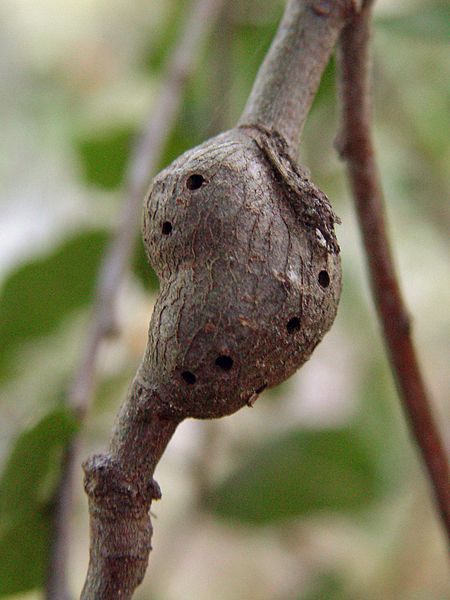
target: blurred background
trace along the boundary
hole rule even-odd
[[[417,452],[409,436],[384,353],[368,287],[360,240],[343,169],[332,146],[338,126],[334,61],[330,61],[302,138],[300,157],[343,221],[337,232],[342,249],[344,288],[337,321],[309,362],[283,386],[263,394],[254,407],[216,422],[185,422],[179,427],[155,473],[163,492],[163,501],[152,505],[154,533],[149,571],[135,598],[157,600],[439,600],[450,599],[446,545]],[[124,200],[124,175],[133,138],[142,130],[164,78],[166,62],[178,39],[191,3],[183,0],[39,0],[2,0],[0,7],[0,58],[2,145],[0,156],[0,346],[0,597],[41,600],[51,533],[51,502],[60,472],[62,449],[76,428],[63,409],[86,334],[97,269]],[[376,5],[374,56],[376,139],[393,245],[423,367],[443,436],[449,441],[450,421],[448,352],[450,289],[448,282],[449,247],[448,114],[450,104],[448,47],[450,16],[449,4],[430,0],[379,0]],[[258,67],[274,34],[285,3],[273,0],[229,0],[203,46],[183,97],[181,110],[158,163],[161,168],[187,149],[237,122]],[[157,285],[137,240],[135,258],[119,296],[119,334],[101,347],[96,397],[80,432],[80,460],[106,448],[115,416],[142,356]],[[74,596],[81,590],[88,561],[88,513],[78,466],[70,533],[70,585]]]

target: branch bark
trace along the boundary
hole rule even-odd
[[[325,197],[297,168],[292,159],[300,130],[335,40],[355,6],[353,0],[290,0],[275,42],[259,74],[250,101],[239,124],[240,129],[234,129],[185,154],[156,178],[144,206],[144,242],[161,283],[161,291],[152,317],[146,353],[120,413],[108,453],[92,457],[84,464],[85,488],[89,498],[91,537],[90,562],[82,600],[128,600],[144,577],[151,545],[152,530],[149,513],[152,500],[161,496],[152,474],[178,423],[186,417],[209,418],[227,415],[253,401],[264,386],[278,384],[309,358],[312,351],[334,319],[340,290],[340,267],[333,227],[335,218]],[[273,292],[260,293],[253,283],[259,279],[267,283],[269,275]],[[297,311],[301,302],[304,327],[297,315],[286,322],[284,310]],[[285,272],[290,263],[299,271],[291,285]],[[257,343],[246,328],[258,329],[257,321],[264,321]],[[236,282],[243,304],[236,303],[236,294],[229,280]],[[285,238],[288,229],[288,248],[271,241]],[[259,199],[260,205],[242,200],[243,195]],[[224,238],[231,247],[224,252]],[[190,367],[198,368],[198,379]],[[239,213],[244,220],[237,226]]]
[[[142,199],[151,177],[155,172],[168,136],[172,129],[181,104],[183,93],[196,64],[201,46],[220,10],[223,0],[196,0],[189,14],[182,34],[168,61],[165,77],[146,124],[133,149],[125,178],[125,199],[118,221],[118,226],[106,253],[99,273],[93,308],[85,344],[67,401],[80,423],[84,421],[95,391],[97,362],[103,341],[107,336],[117,333],[116,312],[116,302],[125,275],[129,267],[136,241],[141,213]],[[78,439],[74,439],[65,452],[59,484],[56,494],[53,515],[53,531],[45,593],[46,600],[65,600],[70,598],[68,583],[68,546],[70,538],[70,519],[74,473],[78,455]]]
[[[383,196],[374,153],[371,126],[372,119],[371,96],[371,63],[369,52],[372,1],[365,1],[364,9],[346,26],[341,35],[339,56],[340,74],[340,94],[342,106],[342,128],[336,142],[341,155],[347,162],[348,174],[364,244],[373,296],[384,335],[384,339],[402,402],[414,436],[420,450],[431,481],[444,526],[450,541],[450,485],[448,457],[432,414],[431,403],[426,390],[412,339],[410,319],[403,300],[393,261],[386,225]]]
[[[246,106],[238,125],[261,126],[270,131],[274,130],[281,134],[287,142],[289,152],[294,161],[297,156],[299,137],[318,87],[323,70],[327,63],[341,30],[348,18],[354,14],[359,6],[357,0],[340,0],[336,1],[322,0],[289,0],[281,23],[270,49],[261,66]]]
[[[87,600],[113,599],[117,598],[126,599],[131,598],[135,589],[141,582],[145,573],[151,548],[152,527],[149,512],[152,500],[162,497],[159,488],[153,477],[155,468],[179,422],[171,416],[163,417],[157,394],[147,388],[137,376],[131,386],[122,412],[118,420],[108,454],[94,456],[85,463],[85,488],[89,498],[91,518],[91,541],[89,567],[81,598]]]

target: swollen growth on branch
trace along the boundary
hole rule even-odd
[[[286,152],[282,139],[264,131],[243,127],[221,135],[186,153],[155,178],[144,207],[144,240],[150,261],[160,279],[161,289],[151,321],[147,350],[138,375],[143,387],[155,387],[160,398],[160,409],[165,416],[207,418],[225,416],[254,401],[258,391],[282,382],[305,362],[334,320],[341,288],[339,252],[333,229],[335,217],[326,198],[301,172]]]
[[[155,178],[145,200],[143,234],[148,257],[160,280],[161,289],[151,320],[146,353],[116,422],[109,453],[91,458],[85,464],[85,487],[89,497],[91,524],[91,544],[89,568],[82,599],[129,599],[145,574],[152,535],[149,511],[152,500],[161,496],[153,477],[154,469],[177,426],[185,417],[210,418],[225,416],[254,403],[261,390],[278,384],[294,373],[309,357],[335,319],[341,288],[339,249],[333,228],[337,220],[327,199],[295,162],[298,138],[326,64],[342,27],[355,10],[354,0],[289,0],[274,42],[260,70],[251,95],[237,127],[210,140],[180,157]]]

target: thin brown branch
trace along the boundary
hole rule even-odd
[[[339,0],[332,2],[328,0],[289,0],[282,21],[269,51],[261,66],[250,96],[239,123],[241,125],[254,125],[261,126],[268,130],[275,130],[286,139],[291,156],[295,159],[297,155],[299,137],[319,84],[321,76],[335,45],[339,34],[347,19],[357,11],[359,3],[355,0]]]
[[[200,349],[196,339],[215,330],[215,316],[222,317],[222,295],[209,293],[211,271],[205,276],[204,269],[218,260],[216,247],[210,240],[217,240],[226,229],[209,219],[205,232],[203,215],[212,198],[226,211],[233,211],[234,202],[242,203],[237,192],[230,195],[229,190],[270,190],[276,178],[267,171],[266,161],[271,155],[276,166],[286,157],[283,139],[278,135],[272,136],[283,148],[277,163],[274,147],[262,156],[261,149],[249,133],[248,128],[259,128],[260,138],[273,128],[283,135],[294,137],[295,123],[302,122],[309,105],[307,100],[299,113],[285,108],[294,77],[296,86],[304,84],[306,97],[314,93],[335,39],[354,6],[353,0],[296,0],[288,2],[287,13],[274,42],[281,50],[257,78],[256,89],[262,107],[275,102],[276,120],[264,120],[250,101],[250,110],[239,124],[247,130],[232,130],[185,154],[157,177],[147,199],[144,214],[144,239],[146,248],[161,282],[161,290],[150,324],[147,349],[118,418],[109,451],[85,461],[85,488],[89,498],[91,543],[89,568],[82,596],[82,600],[129,600],[144,576],[151,548],[152,528],[149,513],[152,500],[159,497],[159,489],[153,478],[155,467],[180,421],[186,417],[211,418],[230,414],[248,403],[261,388],[261,376],[257,361],[236,386],[236,378],[217,379],[218,362],[206,360],[206,352]],[[325,283],[331,300],[325,306],[320,295],[320,305],[324,310],[314,312],[313,326],[308,328],[308,341],[321,337],[334,318],[340,279],[336,251],[320,254],[315,267],[318,273],[326,257],[332,280]],[[287,360],[277,360],[265,385],[275,385],[291,368]],[[253,255],[247,257],[247,243],[233,231],[231,237],[244,261],[255,262]],[[214,287],[230,290],[228,272],[219,271],[223,275],[214,277]],[[289,56],[293,62],[299,60],[304,68],[291,73],[285,69],[284,62]],[[234,339],[233,320],[225,317],[225,338]],[[196,295],[209,300],[199,302],[200,310],[194,310],[191,304]],[[287,80],[273,83],[272,78],[279,68]],[[298,366],[310,355],[299,352],[294,363]],[[250,277],[242,282],[241,297],[250,297],[246,285]],[[272,354],[262,342],[260,353],[264,360]],[[180,228],[179,206],[191,208],[181,216],[184,228]],[[202,376],[183,368],[197,364]],[[217,357],[231,360],[224,369],[230,370],[233,360],[227,355]],[[288,91],[277,96],[281,84],[286,85]],[[284,219],[276,222],[284,233],[286,224]],[[237,261],[236,275],[240,274],[241,262]],[[211,322],[203,322],[210,309]],[[277,189],[285,202],[284,188]],[[260,181],[264,170],[267,186]],[[252,311],[261,305],[255,300]],[[316,197],[318,205],[326,199]],[[182,191],[175,191],[183,181]],[[190,193],[197,193],[195,203]],[[173,230],[178,234],[167,238]],[[254,344],[245,336],[246,344]],[[250,352],[245,344],[242,352]]]
[[[127,398],[117,422],[108,454],[93,456],[84,464],[85,476],[85,489],[89,497],[90,513],[90,556],[87,577],[81,596],[81,600],[114,600],[118,598],[125,600],[132,598],[135,588],[141,583],[145,573],[151,548],[152,528],[149,512],[152,500],[161,498],[158,485],[153,479],[154,471],[179,422],[171,416],[163,417],[159,395],[144,384],[138,372],[131,386]]]
[[[81,358],[67,402],[74,411],[79,422],[83,422],[95,391],[97,363],[102,344],[106,336],[117,331],[115,314],[117,298],[125,275],[129,268],[138,232],[143,197],[151,177],[155,172],[166,141],[176,119],[186,85],[195,68],[202,44],[223,3],[223,0],[196,0],[188,16],[181,36],[169,59],[159,94],[151,110],[146,126],[133,149],[126,175],[124,201],[119,218],[117,230],[105,255],[98,279],[93,309],[84,348],[81,353]],[[72,500],[73,478],[77,456],[78,443],[75,439],[67,449],[63,461],[59,487],[55,498],[52,547],[50,554],[46,587],[46,600],[58,600],[69,598],[67,577],[68,565],[68,545],[70,537],[69,526]]]
[[[444,525],[450,540],[450,485],[448,457],[432,414],[431,403],[424,384],[412,338],[410,320],[402,296],[394,266],[387,231],[382,190],[375,159],[372,139],[371,76],[371,63],[369,53],[372,2],[368,1],[361,12],[342,32],[340,42],[340,91],[342,106],[342,129],[338,139],[338,146],[341,154],[347,161],[348,173],[365,248],[372,291],[384,335],[385,342],[403,405],[432,483]]]

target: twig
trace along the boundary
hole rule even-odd
[[[134,249],[138,230],[143,196],[150,179],[156,169],[166,141],[173,127],[187,82],[195,68],[200,48],[224,0],[197,0],[193,5],[178,43],[169,59],[161,89],[147,121],[147,125],[133,149],[125,179],[125,198],[119,218],[117,230],[106,253],[98,278],[94,304],[82,357],[74,378],[67,402],[81,424],[84,419],[95,391],[97,362],[103,339],[117,330],[115,314],[117,298]],[[52,547],[50,554],[46,587],[46,600],[61,600],[69,597],[67,578],[67,560],[74,468],[76,462],[78,441],[75,439],[66,450],[58,490],[55,498]]]
[[[282,21],[269,51],[260,69],[239,125],[260,125],[269,130],[275,130],[286,139],[291,156],[296,159],[300,134],[319,84],[323,70],[335,45],[339,34],[346,21],[358,8],[359,0],[341,0],[333,2],[326,0],[289,0]]]
[[[448,458],[432,415],[431,406],[420,370],[411,335],[411,324],[402,297],[393,262],[385,221],[383,196],[374,155],[371,128],[372,117],[369,45],[370,37],[372,0],[365,3],[363,10],[343,30],[340,41],[340,91],[342,106],[342,127],[337,143],[341,156],[346,159],[349,177],[365,247],[373,296],[384,333],[384,337],[399,391],[414,436],[420,449],[431,480],[444,525],[450,539],[450,483]]]
[[[162,497],[158,485],[153,479],[154,470],[179,423],[173,416],[163,417],[158,393],[148,388],[137,374],[131,386],[117,422],[108,454],[94,456],[84,463],[86,491],[89,497],[90,515],[90,559],[84,587],[81,596],[81,600],[129,600],[144,577],[151,548],[152,530],[149,511],[152,500]]]
[[[197,270],[208,287],[210,279],[201,272],[205,260],[208,265],[208,248],[214,257],[215,246],[208,244],[199,232],[198,216],[203,209],[203,202],[193,203],[191,213],[185,213],[183,222],[187,231],[194,227],[192,237],[174,236],[174,244],[162,245],[172,230],[172,223],[163,219],[171,202],[184,203],[172,182],[185,181],[184,190],[197,190],[207,178],[192,171],[200,161],[202,173],[217,172],[209,182],[209,192],[220,204],[225,202],[224,192],[230,184],[227,179],[233,171],[233,183],[240,191],[246,182],[263,188],[261,179],[253,180],[254,173],[261,174],[259,161],[264,160],[248,133],[236,129],[192,151],[166,169],[164,175],[155,180],[153,192],[160,195],[157,203],[164,213],[156,215],[149,196],[144,226],[144,239],[162,281],[162,289],[151,321],[146,352],[118,417],[109,451],[105,454],[92,457],[84,463],[86,492],[89,498],[91,545],[88,571],[82,595],[82,600],[129,600],[144,576],[151,547],[152,529],[149,512],[152,501],[161,495],[153,477],[154,470],[166,446],[180,421],[186,417],[209,418],[230,414],[246,403],[254,394],[256,380],[252,378],[229,391],[229,382],[218,383],[208,390],[208,371],[203,371],[203,383],[193,388],[197,377],[190,371],[180,371],[188,347],[194,340],[183,324],[190,319],[186,295],[192,300],[194,291],[203,297],[203,284],[198,283]],[[307,96],[313,93],[328,59],[330,47],[355,7],[354,0],[290,0],[285,18],[273,44],[281,51],[271,52],[256,81],[257,92],[268,99],[261,106],[273,101],[274,81],[279,71],[303,87]],[[292,120],[304,120],[308,102],[300,113],[283,109],[293,87],[290,81],[287,85],[287,89],[277,95],[284,101],[276,103],[275,120],[267,119],[251,106],[238,125],[260,131],[275,128],[290,135],[293,149],[294,132],[301,129],[286,124]],[[249,153],[255,153],[254,168],[245,160],[242,174],[228,167],[223,179],[217,173],[222,151],[228,158],[235,155],[234,143],[229,145],[224,140],[238,138]],[[189,256],[203,251],[203,261],[189,260],[189,268],[178,268],[185,248]],[[305,69],[286,73],[285,62],[290,55],[301,62]],[[291,30],[305,37],[304,43],[295,44],[295,36],[285,34]],[[321,322],[316,335],[321,334],[326,323]],[[230,197],[223,206],[225,213],[230,205]],[[255,377],[260,378],[260,369],[255,365]],[[186,385],[192,385],[192,393],[186,393]],[[325,51],[320,35],[326,36]],[[269,183],[275,179],[265,171]],[[285,361],[280,361],[278,368],[284,369]],[[172,272],[180,275],[180,279],[171,277]],[[164,234],[166,222],[171,228]],[[234,184],[237,176],[242,183]]]

